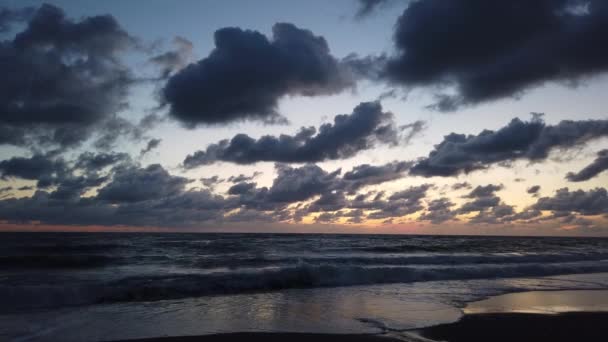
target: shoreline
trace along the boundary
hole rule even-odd
[[[470,342],[493,341],[497,342],[528,341],[544,341],[561,342],[602,340],[608,333],[608,329],[605,325],[608,320],[608,290],[565,290],[563,291],[527,291],[494,296],[478,301],[470,303],[462,309],[463,315],[458,321],[421,328],[400,331],[389,329],[377,334],[336,334],[314,333],[264,332],[244,332],[226,333],[192,336],[160,337],[115,341],[120,342],[186,342],[267,341],[271,342],[288,340],[292,342],[308,341],[323,342],[384,342],[399,341],[422,342],[444,341],[451,342]]]

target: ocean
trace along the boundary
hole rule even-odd
[[[292,332],[366,333],[417,328],[457,320],[461,315],[461,308],[469,302],[504,293],[537,290],[608,289],[608,239],[590,238],[425,236],[397,235],[250,234],[47,233],[0,233],[0,341],[109,341],[119,339],[245,331]]]

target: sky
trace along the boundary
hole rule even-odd
[[[410,0],[266,1],[28,1],[0,1],[0,231],[184,231],[536,235],[608,236],[608,116],[605,111],[608,89],[608,49],[603,39],[608,33],[608,5],[602,0],[475,1]]]

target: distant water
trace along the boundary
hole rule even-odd
[[[0,241],[0,339],[16,340],[89,340],[250,330],[288,331],[365,332],[387,329],[405,329],[458,318],[458,309],[466,302],[495,294],[533,289],[608,288],[608,247],[608,239],[592,238],[544,238],[350,235],[216,234],[127,234],[1,233]],[[123,330],[108,331],[108,327],[119,323],[129,325]]]

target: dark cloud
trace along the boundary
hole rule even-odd
[[[3,179],[16,178],[28,180],[34,180],[38,181],[38,187],[47,187],[56,183],[68,173],[68,167],[62,159],[56,159],[49,155],[38,154],[31,157],[13,157],[6,160],[0,161],[0,177]]]
[[[146,147],[140,151],[140,156],[143,156],[159,146],[162,141],[162,139],[150,139],[146,145]]]
[[[608,6],[604,0],[554,0],[534,1],[522,0],[491,2],[480,0],[422,0],[411,2],[397,22],[394,37],[396,53],[386,64],[384,77],[394,83],[408,87],[455,87],[456,95],[439,94],[437,102],[432,107],[439,110],[454,110],[462,106],[508,97],[519,97],[526,91],[549,82],[576,84],[585,78],[608,71],[608,50],[604,48],[602,37],[608,35]],[[450,29],[436,29],[439,22],[441,26]]]
[[[97,199],[115,203],[144,201],[154,199],[160,199],[178,194],[184,191],[185,185],[190,182],[188,179],[170,175],[160,164],[153,164],[145,168],[141,168],[133,166],[118,169],[111,182],[99,190]]]
[[[191,64],[170,77],[162,92],[163,99],[170,107],[170,114],[189,127],[201,124],[221,124],[233,121],[248,120],[260,120],[266,122],[286,121],[277,112],[278,101],[283,97],[289,95],[311,96],[333,94],[353,85],[352,79],[337,59],[331,55],[328,45],[324,38],[288,23],[278,23],[273,26],[271,39],[258,32],[233,27],[217,30],[214,35],[215,47],[209,55],[195,64]]]
[[[209,145],[205,151],[199,151],[187,156],[183,163],[185,168],[192,168],[220,161],[242,164],[249,164],[263,161],[307,163],[348,158],[363,150],[369,149],[379,143],[397,144],[399,140],[399,133],[393,122],[393,113],[383,112],[379,102],[367,102],[359,104],[354,110],[352,114],[344,114],[335,116],[333,124],[327,123],[320,126],[318,131],[313,127],[303,127],[296,135],[264,136],[256,140],[245,134],[238,134],[230,140],[223,140],[216,144]]]
[[[313,202],[308,208],[308,212],[319,212],[338,211],[346,207],[348,202],[343,192],[339,191],[335,191],[331,192],[323,193],[320,198]]]
[[[373,219],[382,219],[394,217],[399,217],[415,213],[423,209],[422,200],[425,197],[428,190],[434,186],[431,184],[424,184],[419,186],[413,186],[407,189],[393,193],[387,200],[374,199],[372,209],[376,210],[368,215],[368,218]]]
[[[74,177],[72,176],[59,180],[57,189],[50,194],[50,198],[64,200],[73,199],[77,199],[81,196],[88,190],[99,186],[107,180],[107,177],[103,176],[99,177],[93,176],[82,176]]]
[[[418,219],[424,221],[429,221],[434,224],[439,224],[453,219],[457,214],[457,212],[451,209],[455,204],[448,199],[444,197],[442,198],[436,199],[429,202],[425,212]]]
[[[537,195],[542,186],[539,185],[536,185],[532,186],[527,189],[527,193],[530,194]]]
[[[491,195],[493,196],[489,196],[476,198],[472,201],[466,203],[461,206],[458,210],[458,214],[464,214],[472,212],[483,211],[494,207],[499,205],[501,201],[499,197]]]
[[[229,188],[228,193],[228,194],[233,195],[240,195],[245,194],[250,192],[254,189],[256,188],[256,183],[250,183],[242,182],[234,185]]]
[[[506,126],[496,131],[486,130],[477,135],[468,135],[452,133],[444,137],[444,140],[431,151],[428,157],[420,160],[411,170],[411,174],[428,177],[435,176],[452,176],[486,168],[493,164],[500,163],[505,164],[519,159],[523,159],[535,162],[546,159],[551,151],[555,149],[566,149],[576,147],[596,138],[608,136],[608,120],[583,120],[579,121],[565,120],[560,122],[556,125],[546,125],[538,114],[534,114],[533,120],[526,122],[516,118]]]
[[[608,170],[608,150],[605,149],[598,152],[597,157],[593,162],[578,172],[576,173],[568,173],[566,177],[569,181],[575,182],[579,182],[588,180],[596,176],[606,170]]]
[[[499,185],[489,184],[485,186],[478,186],[465,196],[467,198],[477,198],[484,197],[493,196],[496,191],[500,191],[505,187],[501,184]]]
[[[469,189],[473,188],[472,187],[471,184],[465,181],[466,182],[461,182],[453,184],[451,188],[454,190]]]
[[[276,166],[278,174],[267,193],[267,197],[270,201],[277,202],[290,202],[303,201],[331,190],[332,186],[338,177],[339,171],[329,173],[315,165],[309,164],[298,168],[294,168],[280,164]]]
[[[116,152],[106,153],[102,152],[96,153],[89,152],[85,152],[80,154],[76,160],[74,166],[74,168],[81,170],[87,173],[97,173],[105,168],[116,164],[121,163],[129,162],[132,158],[126,153],[114,153]]]
[[[236,183],[247,182],[251,181],[257,177],[262,174],[262,172],[256,171],[251,176],[247,176],[243,174],[239,174],[238,176],[230,176],[228,179],[229,182]]]
[[[399,161],[394,161],[386,164],[377,166],[366,164],[356,166],[350,171],[343,174],[343,188],[352,194],[357,190],[365,186],[374,185],[402,178],[412,165],[412,162]]]
[[[358,8],[354,18],[360,19],[364,18],[370,15],[376,11],[380,8],[386,6],[395,0],[355,0],[358,4]]]
[[[1,144],[26,145],[57,145],[61,147],[72,146],[88,138],[98,125],[125,107],[125,98],[133,79],[130,72],[120,61],[121,54],[137,47],[136,40],[120,27],[115,19],[108,15],[85,17],[79,21],[68,19],[62,10],[54,6],[45,4],[36,10],[27,24],[26,28],[12,39],[0,42],[0,74],[4,75],[0,87],[0,132],[9,132],[0,139]]]
[[[35,13],[35,9],[31,7],[22,8],[14,9],[8,8],[4,8],[0,7],[0,33],[4,33],[10,30],[12,25],[15,23],[19,23],[28,21],[32,16]]]
[[[225,179],[221,179],[219,176],[215,175],[215,176],[203,178],[200,179],[202,183],[205,187],[212,188],[213,188],[218,184],[222,183],[226,180]]]
[[[480,211],[476,216],[472,217],[469,221],[470,223],[479,224],[497,224],[506,222],[510,216],[514,214],[514,210],[513,206],[508,205],[504,204],[497,204],[488,211]]]
[[[545,197],[539,198],[537,202],[532,207],[531,209],[551,211],[555,213],[568,213],[575,212],[584,215],[599,215],[608,213],[608,194],[605,188],[596,188],[588,191],[580,190],[571,191],[567,188],[563,188],[556,191],[554,197]]]

